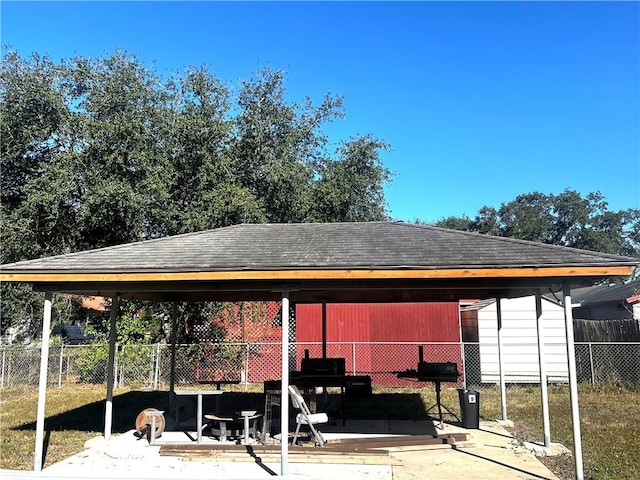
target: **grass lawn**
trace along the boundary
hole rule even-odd
[[[632,390],[610,385],[579,385],[579,398],[585,478],[595,480],[620,479],[640,479],[640,463],[637,457],[640,444],[640,387]],[[507,390],[507,416],[515,422],[514,437],[524,441],[543,441],[543,436],[540,388],[536,387],[512,387]],[[548,386],[551,432],[551,441],[563,444],[573,452],[573,434],[568,386]],[[481,390],[481,418],[492,419],[500,417],[500,395],[498,387]],[[574,478],[574,458],[558,458],[548,457],[542,461],[562,479]]]
[[[637,460],[640,432],[640,389],[631,390],[613,386],[581,385],[579,389],[585,471],[586,478],[595,480],[640,478],[640,464]],[[83,449],[84,441],[102,433],[103,426],[105,387],[101,385],[68,385],[61,389],[49,389],[47,397],[45,433],[46,447],[45,467]],[[0,469],[32,470],[33,466],[37,388],[5,388],[0,391]],[[434,394],[432,386],[421,389],[374,390],[375,395],[369,399],[349,400],[360,403],[349,410],[370,418],[407,419],[422,419],[427,417],[425,410],[434,403]],[[515,422],[514,434],[519,440],[542,441],[542,424],[539,387],[510,387],[507,392],[508,417]],[[133,428],[136,415],[143,409],[150,406],[166,410],[168,397],[167,392],[145,392],[126,389],[115,391],[113,432],[125,432]],[[562,443],[572,450],[573,444],[569,398],[567,386],[549,386],[551,441]],[[480,388],[481,418],[489,420],[498,418],[500,414],[500,396],[498,387]],[[573,458],[550,459],[543,460],[561,479],[573,478]],[[457,413],[458,398],[456,389],[443,388],[443,403]],[[261,398],[260,389],[249,395],[235,393],[259,403]]]
[[[0,389],[0,467],[5,469],[26,470],[33,470],[35,437],[35,425],[38,395],[35,387],[18,387]],[[60,389],[50,389],[47,394],[46,413],[47,417],[58,415],[105,399],[105,386],[81,385],[74,385]],[[84,442],[97,434],[99,430],[67,429],[60,426],[58,430],[44,432],[48,443],[46,464],[51,464],[83,449]],[[45,429],[52,428],[45,424]]]

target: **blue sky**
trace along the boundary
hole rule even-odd
[[[217,77],[236,85],[265,66],[286,70],[289,99],[300,102],[307,96],[319,101],[327,91],[344,97],[347,117],[325,128],[333,141],[346,140],[351,135],[369,133],[390,143],[393,150],[383,156],[385,164],[397,174],[386,192],[392,218],[431,221],[450,215],[474,215],[484,205],[497,207],[524,192],[558,193],[569,187],[583,193],[602,191],[612,209],[640,208],[640,2],[332,2],[5,2],[1,4],[1,42],[17,49],[23,56],[34,52],[49,54],[53,59],[109,54],[120,48],[134,54],[164,74],[206,64]]]

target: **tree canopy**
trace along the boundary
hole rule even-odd
[[[611,212],[604,197],[600,192],[589,193],[584,197],[574,190],[568,189],[557,195],[535,192],[519,195],[514,200],[504,203],[498,208],[486,206],[481,208],[473,219],[466,216],[457,217],[453,216],[441,219],[434,224],[442,227],[572,247],[600,252],[640,257],[640,210],[635,208]]]
[[[11,50],[2,59],[0,87],[2,138],[2,263],[247,222],[363,221],[387,219],[387,206],[382,189],[392,176],[378,155],[387,145],[369,135],[353,137],[329,152],[331,143],[321,128],[344,115],[342,98],[328,95],[316,106],[307,97],[301,104],[287,100],[284,72],[264,69],[234,89],[203,68],[190,68],[165,80],[132,55],[120,52],[95,59],[76,57],[57,64],[42,56],[23,57]]]
[[[380,156],[388,144],[370,135],[351,136],[348,140],[332,141],[323,130],[327,124],[344,117],[343,98],[327,95],[316,105],[308,97],[299,102],[289,100],[284,72],[266,68],[235,86],[218,79],[206,67],[190,67],[165,79],[130,53],[120,52],[97,58],[78,57],[55,62],[45,56],[22,57],[15,51],[7,48],[0,65],[1,205],[2,263],[90,249],[247,222],[369,221],[389,218],[383,187],[392,179]],[[3,286],[3,313],[22,324],[39,311],[17,290]]]

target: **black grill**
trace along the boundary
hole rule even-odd
[[[417,379],[420,381],[430,381],[453,382],[457,382],[460,375],[457,369],[457,364],[452,362],[439,363],[419,362],[417,370]]]
[[[400,378],[415,378],[419,381],[430,382],[452,382],[456,383],[461,374],[457,369],[457,364],[452,362],[425,362],[423,355],[423,346],[418,346],[419,359],[417,369],[409,369],[403,372],[398,372],[397,375]]]
[[[302,358],[301,363],[301,368],[300,373],[303,375],[329,375],[344,376],[346,371],[344,358]]]
[[[457,383],[459,375],[461,376],[457,369],[457,364],[452,362],[425,362],[423,355],[423,346],[418,346],[419,360],[416,369],[408,369],[403,372],[396,372],[398,378],[414,378],[418,381],[427,382],[432,382],[435,384],[436,396],[436,403],[426,411],[428,413],[432,410],[437,408],[440,425],[440,429],[444,428],[443,415],[443,409],[457,420],[459,420],[458,416],[441,403],[441,382],[448,382]]]

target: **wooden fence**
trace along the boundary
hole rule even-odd
[[[574,338],[576,342],[640,342],[640,321],[635,319],[609,320],[596,320],[574,319]]]

